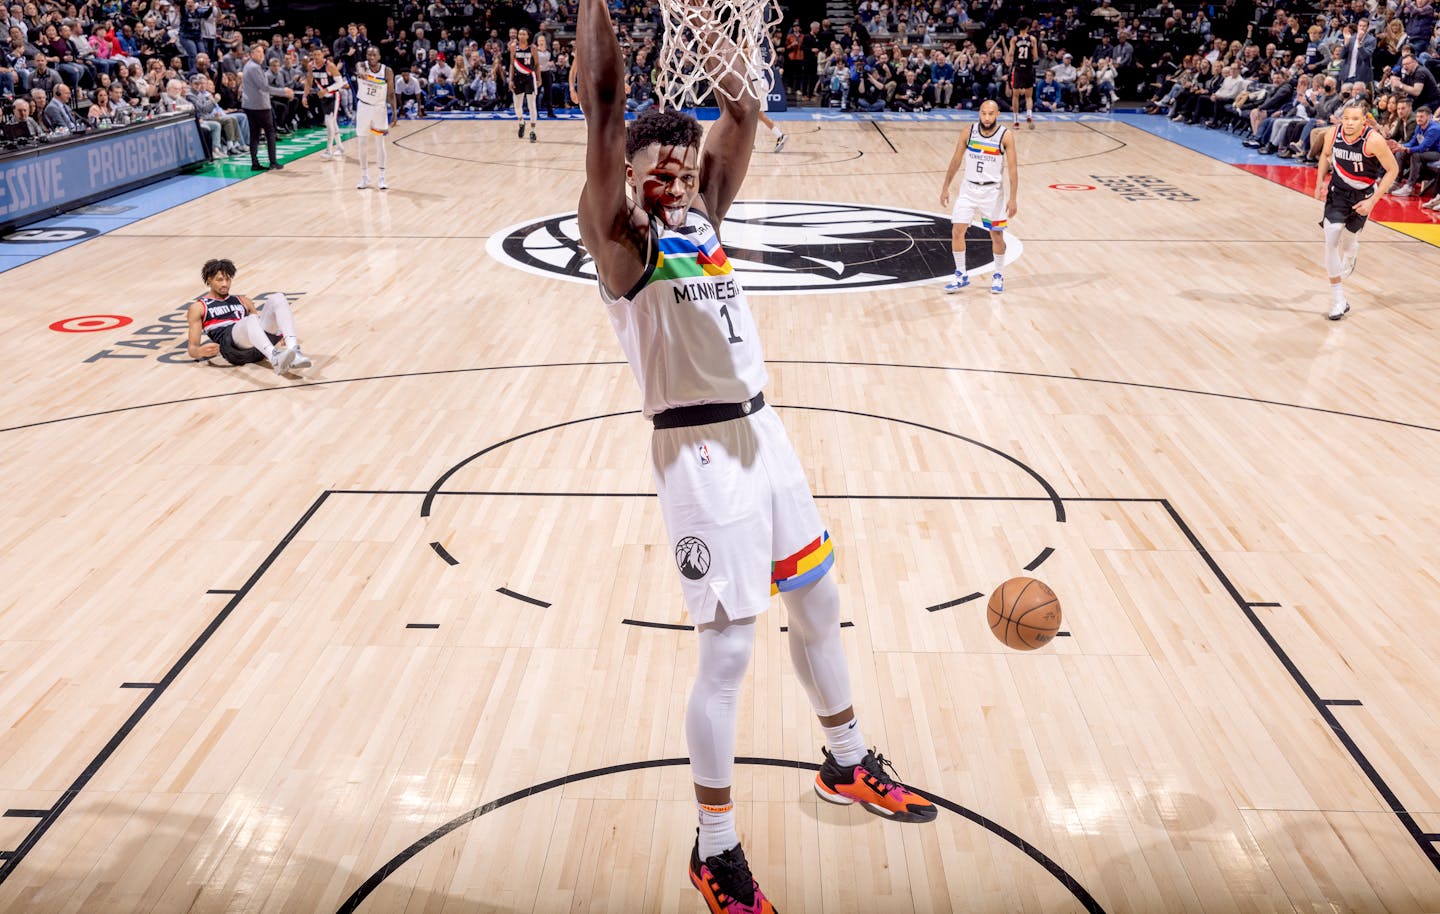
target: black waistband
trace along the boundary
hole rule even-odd
[[[674,408],[664,411],[653,416],[652,421],[656,429],[666,429],[713,424],[738,419],[759,411],[765,406],[763,391],[750,400],[742,403],[726,403],[704,404]]]

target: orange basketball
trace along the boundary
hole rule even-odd
[[[1032,650],[1048,644],[1055,636],[1061,625],[1061,606],[1055,593],[1044,583],[1032,578],[1018,577],[1006,581],[992,594],[988,602],[987,616],[992,633],[1008,647],[1019,650]]]

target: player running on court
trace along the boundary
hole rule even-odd
[[[992,99],[981,103],[978,124],[969,125],[964,129],[948,167],[940,197],[942,206],[949,205],[951,184],[963,165],[964,176],[952,212],[952,247],[955,264],[954,278],[944,287],[947,293],[959,292],[970,284],[967,266],[967,231],[978,212],[982,227],[990,233],[994,267],[990,291],[997,294],[1004,292],[1003,266],[1006,251],[1005,232],[1009,221],[1017,212],[1018,164],[1013,133],[999,122],[999,105]]]
[[[689,613],[699,637],[699,666],[684,721],[699,821],[688,874],[712,913],[745,914],[775,910],[752,875],[737,833],[732,796],[739,692],[753,652],[757,617],[767,609],[773,592],[781,593],[787,609],[791,658],[825,735],[824,762],[814,789],[827,802],[853,804],[896,822],[928,822],[938,815],[935,805],[897,781],[883,757],[868,749],[852,704],[851,682],[841,637],[838,585],[830,573],[834,549],[782,424],[762,395],[768,375],[746,294],[728,262],[718,232],[748,169],[760,102],[746,93],[746,78],[731,69],[736,47],[711,20],[700,32],[721,113],[701,151],[701,126],[684,112],[646,110],[626,129],[623,57],[605,0],[581,0],[577,33],[581,69],[578,85],[587,130],[586,181],[579,203],[580,234],[596,265],[602,299],[641,390],[644,415],[653,422],[652,471]],[[693,15],[705,18],[707,8],[694,1]]]
[[[1341,111],[1339,125],[1326,137],[1319,161],[1315,197],[1325,202],[1321,224],[1325,238],[1324,257],[1332,295],[1332,306],[1327,316],[1331,321],[1343,318],[1350,308],[1343,289],[1343,280],[1353,272],[1358,252],[1358,238],[1377,200],[1382,199],[1399,174],[1398,163],[1380,133],[1367,124],[1368,106],[1362,98],[1346,102]]]

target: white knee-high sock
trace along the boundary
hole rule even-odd
[[[263,328],[266,332],[283,336],[285,345],[292,348],[297,345],[297,334],[292,311],[284,294],[276,292],[268,295],[261,311]]]
[[[378,156],[377,155],[379,169],[382,174],[386,171],[388,151],[388,145],[384,136],[376,136],[375,140],[377,144]]]
[[[1343,270],[1342,235],[1349,234],[1342,223],[1327,222],[1323,226],[1325,242],[1324,247],[1324,264],[1328,276],[1333,279],[1340,277]]]

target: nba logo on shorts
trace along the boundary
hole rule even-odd
[[[710,457],[707,446],[703,443],[698,446],[698,454],[700,465],[705,466],[710,463]]]

